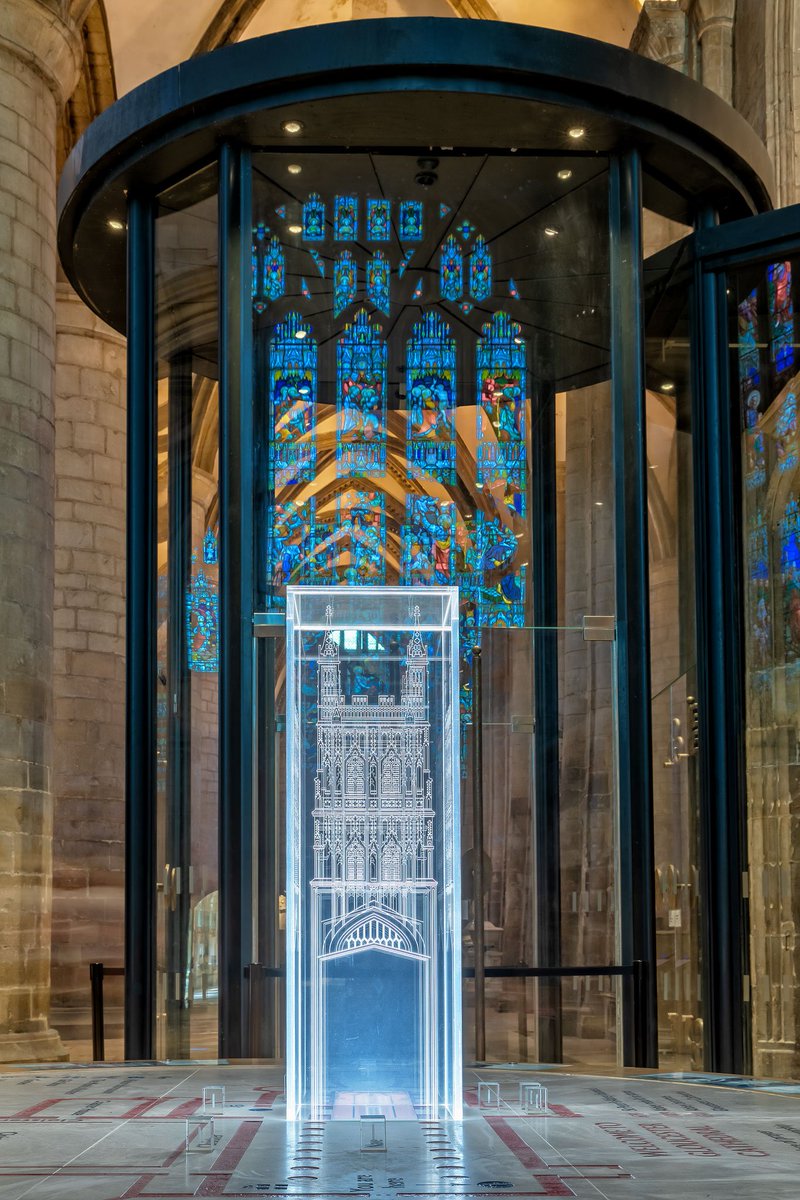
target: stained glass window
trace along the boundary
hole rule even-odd
[[[476,366],[478,397],[477,424],[477,478],[481,487],[500,479],[504,482],[514,507],[523,515],[526,480],[525,384],[526,349],[519,325],[505,313],[499,311],[483,327],[476,351]]]
[[[391,237],[391,202],[384,199],[367,199],[367,240],[374,242],[382,242],[389,241]]]
[[[219,552],[217,534],[214,528],[209,528],[205,534],[203,542],[203,562],[207,565],[217,565],[219,560],[218,556]]]
[[[371,324],[366,311],[361,310],[351,325],[347,326],[337,345],[337,473],[341,476],[354,475],[383,476],[386,468],[386,415],[387,355],[382,326]]]
[[[440,254],[440,294],[443,299],[455,302],[461,299],[463,291],[463,261],[461,249],[454,236],[450,235],[443,243]]]
[[[337,496],[336,513],[338,575],[341,582],[351,584],[381,584],[385,582],[386,571],[385,560],[385,497],[383,492],[364,489],[348,489]]]
[[[254,237],[251,254],[251,295],[255,311],[259,313],[264,312],[266,307],[262,292],[262,268],[265,240],[269,229],[261,222],[254,231]]]
[[[322,278],[324,278],[326,274],[326,267],[324,259],[321,256],[318,251],[312,248],[308,251],[318,270]]]
[[[421,241],[423,237],[423,201],[412,200],[402,202],[400,206],[400,241]]]
[[[268,510],[267,553],[269,568],[269,580],[272,587],[282,587],[291,582],[308,582],[308,550],[315,540],[316,532],[316,520],[315,497],[311,497],[306,503],[292,501],[278,502],[270,505]]]
[[[800,661],[800,508],[796,497],[792,496],[785,507],[783,519],[779,523],[779,532],[781,552],[781,569],[784,603],[784,642],[786,664],[793,664]]]
[[[340,241],[356,241],[358,233],[358,198],[354,196],[336,196],[334,204],[334,239]]]
[[[219,670],[219,611],[217,586],[201,568],[193,575],[186,599],[186,621],[189,669],[198,672],[213,672]]]
[[[383,252],[379,251],[366,264],[366,299],[387,316],[390,312],[390,264]]]
[[[525,567],[514,568],[514,560],[518,552],[518,542],[514,531],[498,517],[492,517],[479,510],[473,526],[475,543],[473,557],[467,559],[465,566],[473,568],[465,574],[465,584],[477,602],[477,621],[479,628],[496,626],[517,627],[524,625],[525,579]]]
[[[768,267],[768,298],[769,302],[771,357],[777,372],[781,373],[794,365],[794,330],[792,288],[792,271],[790,262],[781,262]]]
[[[338,317],[345,309],[355,302],[357,291],[357,263],[350,251],[343,251],[336,261],[334,267],[334,298],[333,307],[334,317]]]
[[[303,213],[302,224],[304,241],[321,242],[325,240],[325,205],[318,193],[312,193],[307,201],[303,206]]]
[[[406,584],[450,584],[456,580],[456,505],[450,501],[443,502],[436,497],[408,494],[406,500],[406,520],[403,532],[403,577]]]
[[[273,488],[313,479],[316,463],[317,343],[309,326],[299,313],[291,312],[276,328],[270,344],[270,398],[273,417],[270,450],[270,481]]]
[[[748,563],[750,586],[750,619],[752,639],[751,646],[755,660],[755,669],[767,667],[769,661],[771,644],[771,620],[769,586],[770,574],[769,542],[767,526],[762,513],[759,509],[752,517],[748,538]]]
[[[279,299],[285,294],[286,284],[286,278],[285,257],[280,243],[277,237],[273,236],[266,245],[264,256],[264,293],[267,299],[271,301]]]
[[[464,218],[456,228],[456,232],[461,236],[462,240],[468,241],[475,231],[475,226],[468,220]]]
[[[415,249],[407,252],[399,263],[397,272],[398,274],[398,278],[402,278],[415,254]]]
[[[757,339],[758,317],[758,289],[753,289],[738,306],[738,349],[740,394],[743,406],[757,414],[760,407],[760,359]]]
[[[456,483],[456,451],[455,428],[457,346],[449,325],[435,312],[429,311],[414,326],[406,351],[407,433],[407,458],[409,477],[414,478],[425,477],[452,484]]]
[[[795,393],[790,392],[780,406],[775,432],[775,444],[778,469],[783,472],[795,468],[798,462],[797,402]]]
[[[492,291],[492,257],[485,240],[482,236],[478,236],[470,258],[470,293],[475,301],[484,301],[490,298]]]

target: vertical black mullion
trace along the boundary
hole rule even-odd
[[[241,1057],[246,1051],[248,1023],[244,969],[252,956],[252,885],[253,685],[252,614],[253,602],[253,410],[252,329],[248,287],[251,234],[251,165],[249,152],[227,143],[220,150],[219,214],[220,504],[220,780],[219,807],[220,966],[219,1052],[222,1057]]]
[[[620,903],[621,942],[624,964],[641,963],[637,987],[629,976],[623,984],[623,1061],[629,1066],[657,1066],[657,1002],[656,998],[651,703],[649,632],[648,526],[642,237],[641,166],[638,151],[630,151],[610,161],[610,252],[612,401],[615,492],[617,659]]]
[[[561,901],[558,662],[557,519],[555,422],[555,394],[552,387],[541,388],[532,422],[532,507],[534,703],[534,819],[537,966],[558,968],[561,964]],[[544,1062],[562,1062],[561,979],[542,979],[539,983],[539,1055]]]
[[[154,341],[154,211],[151,200],[131,195],[128,202],[127,287],[127,526],[125,856],[125,977],[124,1050],[126,1059],[148,1059],[153,1057],[155,982],[156,701],[157,458]]]
[[[169,362],[168,395],[168,575],[167,670],[167,863],[174,872],[167,923],[167,1056],[174,1058],[190,1058],[186,981],[189,961],[189,926],[190,916],[189,871],[191,855],[191,677],[189,669],[185,619],[186,598],[191,576],[192,534],[192,356],[190,351],[177,353]]]
[[[744,996],[748,931],[742,881],[746,869],[743,652],[744,589],[742,584],[741,483],[738,419],[730,400],[727,352],[728,337],[725,277],[695,266],[695,308],[694,335],[696,384],[694,389],[696,553],[700,764],[701,910],[703,975],[704,1057],[707,1070],[745,1074],[751,1068],[749,1009]],[[705,213],[700,224],[711,225],[714,215]]]

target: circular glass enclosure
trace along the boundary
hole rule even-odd
[[[60,250],[69,279],[91,307],[129,336],[127,1055],[280,1056],[297,1014],[285,1005],[287,827],[292,837],[292,756],[314,756],[323,742],[287,731],[287,588],[456,588],[457,683],[454,792],[461,815],[456,931],[446,952],[463,968],[464,1052],[481,1060],[654,1065],[658,1056],[682,1069],[702,1062],[700,760],[673,741],[703,688],[695,599],[695,548],[703,517],[692,506],[699,441],[689,236],[695,227],[748,215],[769,206],[769,161],[749,126],[717,98],[671,70],[584,38],[498,23],[405,19],[317,27],[244,43],[185,64],[129,94],[94,123],[68,162],[61,185]],[[341,810],[324,836],[304,811],[339,890],[357,886],[388,912],[381,935],[413,957],[420,944],[391,917],[424,858],[420,830],[401,835],[404,769],[376,724],[375,750],[344,762]],[[396,643],[355,605],[334,640],[349,709],[379,710],[402,691]],[[684,912],[657,883],[662,860],[695,882]]]

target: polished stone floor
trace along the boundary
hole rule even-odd
[[[592,1077],[543,1068],[489,1067],[465,1071],[465,1118],[460,1124],[419,1120],[404,1095],[340,1095],[330,1120],[289,1124],[284,1120],[282,1067],[270,1065],[191,1064],[65,1066],[9,1070],[0,1075],[0,1200],[123,1200],[131,1198],[290,1196],[336,1200],[353,1195],[404,1200],[435,1200],[440,1197],[576,1197],[582,1200],[734,1200],[745,1197],[793,1200],[800,1198],[800,1088],[690,1075]],[[361,1115],[381,1109],[386,1117],[386,1150],[361,1150]],[[519,1082],[538,1079],[547,1087],[547,1107],[541,1114],[522,1111]],[[224,1087],[224,1106],[219,1095],[213,1129],[203,1118],[203,1088]],[[478,1104],[480,1083],[497,1083],[500,1090],[480,1089],[490,1106]]]

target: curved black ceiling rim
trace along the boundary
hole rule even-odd
[[[727,218],[771,207],[772,170],[767,151],[745,119],[714,94],[674,70],[614,46],[565,33],[506,23],[429,18],[401,18],[347,22],[288,31],[228,46],[182,64],[146,82],[105,111],[87,130],[65,165],[59,188],[59,250],[67,275],[93,309],[104,311],[94,292],[89,254],[97,258],[97,236],[107,239],[110,258],[118,256],[106,223],[124,208],[124,190],[135,185],[157,192],[212,158],[225,138],[297,151],[337,146],[418,149],[422,145],[509,149],[509,143],[568,156],[576,150],[565,134],[573,113],[586,123],[590,150],[603,154],[634,143],[655,180],[674,180],[675,191],[721,207]],[[302,107],[307,131],[288,139],[280,128],[290,106]]]

